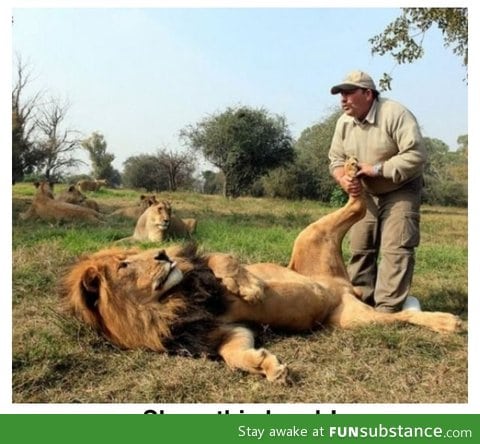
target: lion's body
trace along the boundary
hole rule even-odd
[[[146,196],[141,194],[139,203],[136,205],[120,208],[112,212],[110,216],[120,216],[136,220],[138,220],[145,210],[152,205],[159,203],[155,195],[150,195]]]
[[[307,331],[326,325],[343,328],[350,328],[371,323],[407,322],[427,327],[438,332],[454,332],[462,325],[457,317],[448,313],[404,311],[392,314],[380,312],[358,300],[358,293],[346,277],[339,246],[346,231],[365,212],[362,198],[349,200],[345,207],[313,223],[300,233],[295,243],[288,268],[270,263],[242,265],[231,255],[217,253],[201,256],[191,247],[170,246],[164,250],[108,250],[99,252],[83,259],[71,269],[64,282],[64,301],[70,311],[120,346],[125,348],[140,347],[165,352],[220,355],[230,367],[265,376],[270,381],[286,382],[288,368],[267,350],[255,348],[253,332],[244,325],[252,323],[294,332]]]
[[[80,191],[73,185],[71,185],[61,194],[57,198],[58,201],[66,202],[71,204],[80,205],[94,210],[100,212],[98,203],[94,199],[89,199]]]
[[[119,240],[119,242],[127,241],[148,242],[163,242],[170,238],[187,238],[191,236],[195,230],[196,226],[196,219],[181,219],[172,214],[172,210],[170,202],[166,201],[162,201],[155,204],[151,205],[142,213],[138,219],[132,236]]]
[[[107,186],[108,184],[107,180],[105,179],[96,179],[94,180],[82,180],[78,181],[76,185],[79,190],[83,192],[90,191],[98,191],[103,186]]]
[[[94,210],[83,206],[73,204],[66,202],[60,201],[54,198],[51,185],[48,182],[44,181],[36,184],[37,192],[28,210],[20,215],[23,220],[38,218],[49,221],[76,221],[80,220],[94,222],[99,222],[101,219],[101,214]]]

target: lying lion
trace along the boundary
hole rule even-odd
[[[94,180],[81,180],[77,182],[76,186],[79,190],[84,192],[89,191],[98,191],[103,186],[107,186],[109,182],[105,179],[96,179]]]
[[[60,201],[54,198],[53,191],[53,185],[46,181],[41,181],[34,184],[37,189],[37,193],[34,197],[31,205],[26,212],[19,214],[23,220],[38,218],[49,221],[53,220],[58,221],[64,220],[69,221],[74,221],[81,220],[93,222],[97,222],[101,221],[101,214],[91,208]]]
[[[286,382],[288,371],[286,365],[280,363],[275,355],[263,348],[254,348],[254,333],[245,325],[253,323],[294,332],[304,332],[326,325],[343,328],[351,328],[372,323],[387,324],[397,322],[404,322],[426,327],[438,332],[449,333],[457,331],[462,325],[459,318],[449,313],[409,311],[390,313],[379,312],[359,299],[347,276],[340,249],[342,240],[349,227],[364,215],[366,202],[361,198],[350,198],[344,207],[316,221],[303,230],[296,239],[288,268],[272,263],[242,265],[232,256],[218,253],[201,255],[191,246],[141,251],[137,250],[109,249],[86,256],[70,269],[63,281],[63,302],[69,311],[122,348],[144,348],[159,352],[198,355],[220,356],[229,367],[265,376],[268,381]]]
[[[155,195],[141,195],[139,203],[136,205],[120,208],[114,211],[109,215],[113,216],[121,216],[137,220],[148,207],[155,204],[159,203]]]
[[[138,219],[132,236],[118,240],[117,242],[131,241],[144,242],[162,242],[170,238],[186,238],[191,236],[195,231],[197,223],[195,219],[191,218],[187,219],[181,219],[172,214],[172,208],[170,202],[166,201],[162,201],[148,207],[140,216]]]
[[[90,208],[98,212],[100,211],[98,203],[94,199],[89,199],[80,191],[74,185],[70,185],[64,192],[57,197],[58,201],[66,202],[71,204],[80,205],[85,207]]]

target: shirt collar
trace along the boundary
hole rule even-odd
[[[375,122],[377,109],[378,101],[374,100],[371,107],[370,107],[369,111],[363,121],[359,121],[358,119],[354,118],[353,117],[353,122],[357,125],[361,125],[366,123],[370,124],[374,124]]]

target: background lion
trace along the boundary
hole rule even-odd
[[[83,220],[97,222],[101,221],[101,214],[91,208],[87,208],[82,206],[60,201],[55,199],[53,193],[53,185],[46,181],[34,183],[37,191],[30,206],[26,212],[20,214],[20,217],[24,220],[35,218],[47,220],[57,220],[55,221],[66,220],[70,221]]]
[[[82,180],[78,181],[76,185],[79,190],[83,192],[90,191],[98,191],[103,186],[107,186],[108,184],[107,180],[105,179],[96,179],[94,180]]]
[[[121,216],[137,220],[146,209],[150,206],[159,203],[155,195],[141,195],[139,201],[137,205],[129,206],[117,209],[110,214],[112,216]]]
[[[184,219],[179,218],[172,214],[172,207],[170,201],[162,201],[149,206],[138,219],[132,236],[121,239],[117,242],[129,241],[162,242],[170,238],[174,238],[178,237],[185,238],[189,238],[195,231],[197,222],[194,218]]]
[[[83,206],[87,207],[99,212],[99,206],[95,200],[89,199],[80,191],[74,185],[70,185],[64,192],[57,197],[57,200],[60,201]]]
[[[104,250],[84,258],[71,268],[63,281],[63,301],[67,309],[116,344],[125,348],[144,348],[162,352],[218,356],[222,357],[229,367],[263,375],[270,381],[286,382],[288,370],[273,354],[263,348],[255,348],[253,331],[245,326],[252,323],[295,332],[304,332],[326,325],[343,328],[350,328],[373,323],[407,322],[445,333],[453,332],[463,327],[460,319],[450,313],[405,311],[394,313],[378,312],[358,299],[358,292],[347,279],[340,251],[342,239],[349,227],[364,214],[365,207],[362,198],[350,199],[344,207],[312,223],[300,233],[295,242],[289,268],[270,263],[262,263],[243,266],[233,257],[225,254],[199,255],[193,247],[170,247],[164,250]]]

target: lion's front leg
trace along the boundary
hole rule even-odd
[[[264,282],[245,269],[236,258],[228,254],[215,253],[208,256],[208,267],[212,270],[216,277],[220,279],[227,290],[234,295],[241,298],[245,301],[251,303],[259,302],[264,297]]]
[[[260,374],[265,376],[268,381],[283,384],[287,382],[288,369],[286,365],[280,364],[276,356],[271,353],[267,350],[262,348],[258,349],[254,349],[254,337],[252,332],[244,327],[236,326],[227,334],[226,338],[219,348],[219,354],[230,368],[243,370],[253,374]]]

